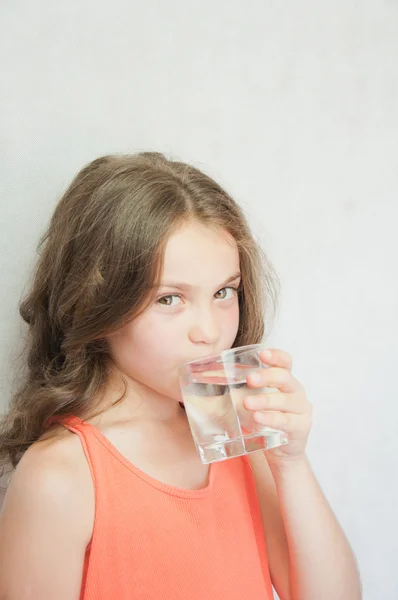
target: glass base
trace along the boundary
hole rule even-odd
[[[207,464],[224,460],[244,455],[259,450],[267,450],[288,444],[288,436],[284,432],[270,429],[266,431],[257,432],[247,436],[234,439],[221,439],[207,446],[197,446],[201,462]],[[225,437],[220,435],[220,438]]]

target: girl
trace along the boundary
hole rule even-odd
[[[261,355],[270,367],[250,376],[248,385],[276,387],[281,393],[249,397],[244,401],[259,422],[287,431],[290,441],[286,446],[208,465],[199,461],[181,400],[177,372],[179,364],[232,347],[260,342],[264,335],[264,313],[271,310],[277,298],[277,277],[253,238],[241,209],[218,184],[195,168],[151,152],[129,156],[119,155],[98,158],[81,170],[59,202],[43,240],[32,288],[19,310],[29,327],[26,379],[13,398],[9,413],[3,420],[0,441],[1,458],[15,467],[0,518],[0,600],[123,600],[132,599],[213,600],[272,599],[272,584],[282,600],[359,600],[361,593],[356,563],[348,543],[314,478],[305,453],[312,411],[301,384],[291,375],[292,359],[287,353],[274,349]]]

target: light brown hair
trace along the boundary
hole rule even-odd
[[[227,192],[210,177],[191,165],[168,159],[159,152],[142,152],[131,155],[112,155],[100,157],[86,165],[76,176],[59,201],[38,249],[40,254],[29,293],[19,305],[20,314],[29,327],[23,357],[26,373],[12,397],[8,414],[3,417],[0,426],[0,464],[10,463],[15,466],[26,449],[47,431],[47,424],[52,417],[71,414],[85,418],[95,410],[95,399],[105,388],[111,359],[104,336],[116,330],[134,318],[150,304],[156,291],[152,287],[160,279],[164,250],[168,239],[175,228],[188,221],[196,221],[207,226],[228,231],[236,242],[239,250],[242,279],[239,291],[240,323],[234,346],[258,343],[264,339],[266,323],[274,316],[278,295],[279,281],[276,273],[251,232],[243,211]]]

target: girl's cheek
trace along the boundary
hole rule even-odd
[[[228,337],[233,337],[232,343],[236,336],[239,326],[239,305],[237,304],[230,308],[230,310],[226,311],[223,317],[223,328]]]

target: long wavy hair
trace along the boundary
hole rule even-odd
[[[118,154],[100,157],[87,164],[75,177],[59,201],[38,247],[39,256],[29,292],[19,305],[20,316],[28,325],[28,332],[21,356],[25,373],[11,399],[9,410],[0,421],[0,465],[11,464],[14,468],[27,448],[38,439],[51,434],[51,419],[73,414],[86,419],[98,409],[97,400],[106,387],[109,367],[112,361],[105,337],[132,320],[150,305],[156,291],[153,287],[160,277],[165,246],[172,232],[183,223],[193,221],[229,232],[236,242],[239,250],[242,281],[239,291],[240,321],[234,346],[257,343],[265,338],[267,324],[275,317],[279,288],[278,276],[250,230],[243,211],[227,192],[210,177],[191,165],[169,159],[159,152],[142,152],[131,155]]]

